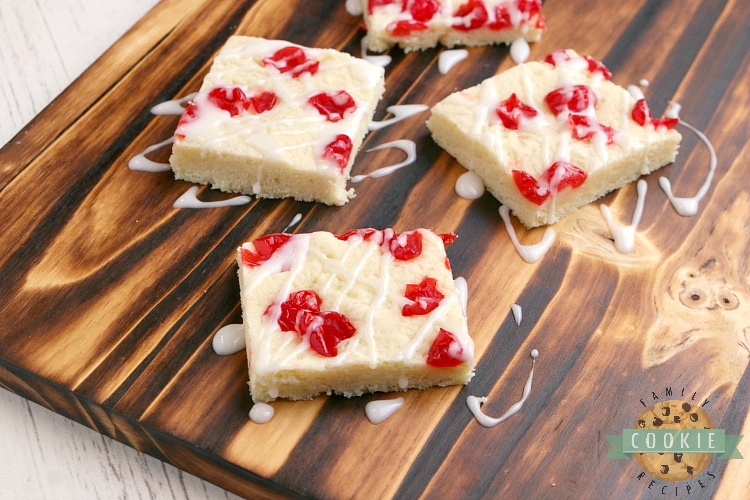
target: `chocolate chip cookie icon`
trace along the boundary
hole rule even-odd
[[[679,400],[670,400],[658,403],[646,410],[636,419],[635,428],[640,429],[713,429],[713,423],[710,417],[701,408]],[[636,453],[635,457],[641,466],[654,477],[670,482],[682,481],[695,477],[707,467],[712,457],[712,453]]]

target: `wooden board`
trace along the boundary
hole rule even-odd
[[[0,385],[112,437],[245,496],[374,497],[580,497],[660,495],[662,491],[723,496],[750,488],[750,468],[745,461],[715,459],[698,477],[673,484],[652,478],[633,460],[609,460],[606,437],[632,426],[645,405],[673,397],[704,403],[716,426],[731,434],[749,433],[750,275],[746,218],[750,205],[747,183],[748,133],[744,122],[750,99],[749,2],[643,1],[621,3],[549,0],[544,6],[549,31],[532,49],[531,60],[565,46],[603,60],[622,86],[648,79],[647,98],[658,115],[670,99],[682,104],[681,118],[707,133],[719,155],[717,175],[696,217],[677,216],[657,184],[660,175],[670,178],[679,196],[695,194],[708,172],[708,150],[686,129],[678,162],[646,178],[649,188],[633,254],[617,253],[596,202],[555,225],[559,238],[541,262],[529,265],[519,258],[498,215],[498,202],[488,195],[474,202],[458,198],[452,189],[463,168],[433,143],[419,117],[369,134],[365,148],[404,137],[417,142],[418,161],[393,175],[358,184],[356,198],[343,208],[268,199],[240,207],[201,210],[173,209],[172,202],[190,186],[167,173],[151,174],[128,170],[128,159],[172,134],[177,118],[151,115],[151,105],[196,91],[216,51],[233,32],[359,53],[360,20],[347,14],[342,0],[309,2],[164,0],[0,152],[0,204],[4,231],[0,244]],[[220,326],[241,321],[233,250],[243,241],[285,228],[299,212],[304,217],[293,231],[345,231],[352,227],[429,227],[461,236],[448,250],[455,274],[468,279],[470,326],[479,360],[475,378],[468,386],[405,393],[406,406],[384,424],[373,426],[364,416],[365,403],[382,395],[350,399],[321,397],[309,402],[275,402],[276,417],[265,426],[250,423],[244,353],[221,358],[212,352],[211,339]],[[445,76],[437,71],[438,50],[406,54],[395,50],[377,120],[393,104],[429,104],[513,65],[506,47],[471,48],[469,58]],[[465,405],[467,395],[489,396],[485,412],[498,416],[519,399],[531,365],[530,349],[540,349],[531,395],[519,413],[491,430],[478,425]],[[604,198],[618,221],[629,222],[636,197],[633,185]],[[361,153],[353,173],[365,173],[402,159],[396,150]],[[515,222],[522,243],[538,242],[544,229],[526,231]],[[509,309],[514,302],[523,308],[523,321],[517,326]],[[202,188],[202,200],[227,196]],[[164,162],[170,152],[163,149],[150,157]]]

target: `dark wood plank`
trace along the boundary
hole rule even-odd
[[[637,2],[548,1],[543,5],[550,29],[532,49],[532,60],[565,46],[604,60],[621,86],[648,79],[647,97],[657,113],[672,99],[682,103],[682,118],[707,133],[720,155],[716,178],[696,218],[677,216],[658,186],[658,176],[670,177],[679,195],[695,193],[706,175],[708,156],[704,145],[686,129],[678,161],[646,179],[650,187],[634,253],[617,253],[596,202],[557,224],[558,240],[541,263],[524,264],[511,244],[491,195],[472,202],[456,197],[452,186],[464,169],[432,142],[421,116],[368,135],[364,149],[405,137],[417,142],[418,162],[390,176],[357,184],[357,197],[343,208],[284,200],[255,201],[247,206],[208,210],[174,210],[172,202],[191,185],[170,176],[129,171],[126,163],[133,155],[171,135],[177,118],[150,115],[151,105],[197,90],[216,50],[235,32],[360,53],[361,21],[347,14],[342,1],[308,2],[164,0],[0,152],[0,207],[5,224],[0,246],[0,385],[112,437],[248,497],[306,496],[320,498],[401,497],[628,497],[656,494],[668,483],[650,481],[636,461],[608,460],[606,436],[632,426],[645,401],[669,387],[705,402],[715,424],[730,434],[748,433],[749,277],[746,221],[750,200],[746,179],[750,144],[745,114],[750,104],[750,4],[739,0],[714,2],[641,0]],[[469,318],[479,360],[476,377],[468,386],[406,392],[406,406],[386,423],[375,427],[364,418],[364,405],[378,395],[352,399],[320,397],[308,402],[275,402],[275,419],[264,427],[249,422],[245,353],[220,358],[212,352],[211,337],[222,325],[241,321],[233,250],[244,241],[285,228],[297,213],[303,220],[292,230],[344,232],[352,227],[428,227],[460,234],[448,251],[455,273],[469,282]],[[438,49],[406,54],[396,50],[387,72],[387,90],[375,116],[381,120],[390,104],[434,104],[450,92],[470,86],[512,65],[507,47],[480,47],[447,76],[437,72]],[[703,494],[726,496],[737,485],[750,486],[750,467],[743,462],[714,460],[701,477],[676,485]],[[519,398],[531,364],[530,349],[540,349],[531,396],[519,414],[491,430],[481,427],[466,409],[466,395],[487,395],[486,412],[498,416]],[[359,152],[354,173],[365,173],[402,159],[398,151]],[[636,198],[633,185],[603,198],[620,220],[629,221]],[[513,222],[522,242],[537,242],[544,228],[528,231]],[[509,310],[515,302],[523,307],[523,322],[517,326]],[[200,197],[210,199],[224,196],[202,187]],[[170,152],[161,150],[153,157],[164,162]]]

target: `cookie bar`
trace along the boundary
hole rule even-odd
[[[457,159],[459,163],[482,178],[488,190],[528,228],[553,223],[609,192],[674,161],[682,137],[674,128],[678,118],[653,118],[644,98],[637,99],[626,90],[610,81],[611,74],[601,62],[567,49],[552,52],[544,61],[520,64],[473,87],[450,95],[433,107],[427,125],[436,143]]]
[[[346,185],[354,159],[366,133],[376,106],[384,91],[384,71],[381,67],[332,49],[312,49],[283,41],[232,35],[218,54],[198,93],[183,113],[176,129],[170,164],[177,179],[210,185],[223,191],[243,193],[265,198],[292,197],[302,201],[316,201],[331,205],[343,205],[355,194]]]
[[[430,48],[439,44],[449,47],[458,45],[475,46],[502,43],[509,44],[520,37],[530,42],[538,41],[546,27],[539,0],[363,0],[363,12],[367,33],[367,49],[380,53],[396,44],[406,51]]]
[[[393,230],[359,229],[338,236],[324,231],[305,234],[271,234],[241,245],[237,255],[251,394],[254,402],[265,402],[280,398],[295,400],[312,398],[319,394],[336,394],[349,397],[377,391],[397,391],[467,383],[472,376],[474,367],[473,343],[468,331],[466,315],[446,257],[445,246],[454,239],[455,235],[439,235],[425,228],[396,234]]]

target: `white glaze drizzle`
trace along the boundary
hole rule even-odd
[[[246,346],[245,342],[244,329],[243,324],[230,324],[222,327],[216,332],[212,340],[212,346],[215,353],[219,355],[230,355],[244,350]]]
[[[517,325],[520,326],[522,319],[522,307],[515,303],[511,305],[511,310]]]
[[[635,236],[638,225],[642,217],[646,194],[648,189],[646,181],[642,179],[637,182],[637,192],[638,196],[632,219],[631,224],[626,226],[619,225],[614,222],[609,207],[604,204],[600,204],[600,210],[605,220],[614,239],[614,247],[621,253],[627,254],[633,251],[635,244]]]
[[[264,424],[268,422],[273,418],[274,414],[274,408],[270,405],[266,403],[255,403],[252,407],[249,413],[249,417],[254,423],[259,424]]]
[[[249,203],[252,199],[248,196],[244,195],[237,196],[224,200],[209,202],[205,202],[201,201],[197,198],[198,186],[192,186],[179,197],[173,204],[173,208],[188,208],[192,209],[211,208],[217,208],[242,205]]]
[[[385,421],[403,406],[404,402],[404,397],[398,397],[398,398],[387,400],[377,400],[368,402],[365,407],[365,414],[370,422],[377,425]]]
[[[641,89],[637,86],[633,85],[629,85],[627,88],[628,93],[636,100],[644,99],[645,97]]]
[[[672,118],[679,118],[679,114],[681,110],[681,106],[679,103],[670,101],[667,109],[664,113],[665,117]]]
[[[484,193],[486,188],[483,180],[474,171],[467,171],[458,177],[455,186],[455,192],[462,198],[470,200],[474,200],[480,198]]]
[[[388,66],[392,62],[392,57],[388,55],[369,55],[367,52],[368,39],[367,35],[362,37],[361,44],[361,58],[371,63],[379,66],[384,67]]]
[[[510,50],[510,54],[512,59],[516,64],[520,64],[526,62],[530,54],[530,47],[527,41],[523,37],[519,37],[511,43]]]
[[[441,52],[438,59],[438,69],[441,74],[447,74],[454,66],[468,57],[469,53],[467,49],[449,49]]]
[[[303,217],[301,213],[297,213],[293,218],[291,222],[286,226],[282,232],[282,233],[286,233],[287,232],[301,221]]]
[[[395,105],[387,107],[386,111],[394,115],[390,119],[379,121],[371,121],[369,125],[369,130],[373,131],[382,129],[410,117],[429,109],[429,106],[418,104],[414,104],[410,105]]]
[[[556,239],[556,231],[550,226],[547,227],[541,241],[533,245],[522,245],[519,241],[510,219],[509,208],[505,205],[501,205],[499,212],[504,222],[506,229],[513,244],[522,259],[528,263],[534,263],[538,261],[544,256]]]
[[[471,395],[467,397],[467,405],[474,416],[481,425],[485,427],[493,427],[507,419],[521,410],[531,391],[535,363],[539,353],[537,349],[531,350],[532,363],[532,367],[524,388],[521,400],[511,406],[501,417],[495,418],[489,416],[483,413],[481,409],[481,404],[487,402],[487,397],[478,397]]]
[[[416,160],[416,143],[411,140],[403,139],[382,144],[366,151],[369,152],[389,148],[396,148],[400,149],[406,153],[407,157],[404,161],[390,166],[381,168],[369,174],[358,175],[351,178],[351,183],[358,183],[369,177],[372,178],[380,178],[390,174],[399,169],[412,163]]]
[[[180,115],[186,108],[182,105],[192,100],[197,96],[197,91],[181,98],[165,101],[156,105],[151,108],[150,112],[155,115]]]
[[[453,281],[456,287],[459,295],[459,299],[462,309],[464,316],[468,315],[467,314],[468,298],[468,285],[466,279],[463,277],[458,277]]]
[[[129,160],[128,164],[129,170],[149,172],[162,172],[171,170],[171,167],[169,163],[165,163],[155,162],[146,158],[146,155],[163,147],[173,144],[175,138],[171,137],[166,140],[150,146],[140,153]]]
[[[346,0],[345,3],[346,12],[355,17],[363,15],[363,9],[360,0]]]
[[[679,215],[686,216],[693,216],[697,214],[700,201],[707,193],[710,187],[717,165],[717,157],[713,145],[705,134],[686,122],[680,119],[679,124],[693,131],[706,146],[709,150],[710,158],[709,171],[704,182],[694,197],[676,197],[673,195],[670,181],[665,177],[659,177],[659,184],[669,199],[673,207]]]

